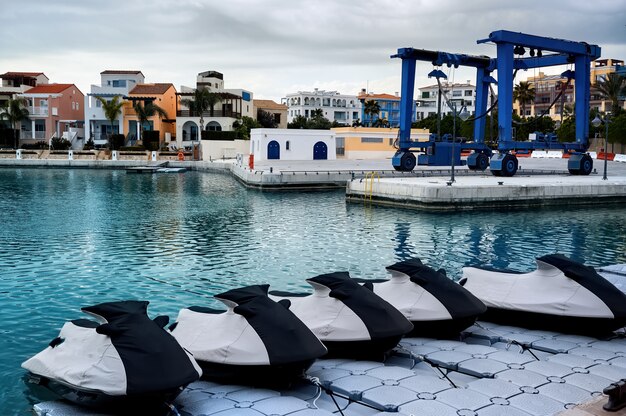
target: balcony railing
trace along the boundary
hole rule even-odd
[[[44,140],[46,137],[46,132],[44,131],[35,131],[34,133],[31,131],[21,131],[20,134],[20,139],[23,140],[31,140],[35,139],[40,140]]]
[[[214,110],[212,115],[210,111],[203,112],[203,118],[214,117],[222,117],[241,118],[241,114],[242,113],[228,110],[225,111],[221,110]],[[200,117],[199,112],[187,110],[178,110],[177,113],[177,117]]]
[[[49,108],[46,106],[29,106],[28,109],[30,115],[39,116],[48,116],[49,112]]]

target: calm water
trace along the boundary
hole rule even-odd
[[[344,192],[304,193],[266,193],[248,191],[228,176],[189,172],[184,174],[130,175],[122,171],[0,169],[0,303],[0,414],[29,414],[30,397],[22,380],[21,362],[46,346],[66,320],[80,317],[79,307],[102,302],[129,298],[151,300],[150,315],[167,314],[174,320],[180,307],[195,305],[216,306],[210,296],[241,285],[268,282],[276,289],[289,290],[307,287],[303,280],[323,272],[346,270],[359,277],[385,277],[384,265],[415,255],[434,267],[444,267],[453,278],[459,276],[462,265],[481,264],[525,270],[533,269],[534,257],[558,251],[595,266],[626,262],[626,208],[602,208],[483,213],[433,214],[344,203]]]

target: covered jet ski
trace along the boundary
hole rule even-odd
[[[386,353],[396,346],[402,337],[413,329],[413,325],[393,306],[351,278],[348,272],[335,272],[314,277],[306,280],[314,289],[314,294],[298,294],[274,291],[269,293],[276,298],[283,297],[291,300],[291,309],[313,332],[328,348],[330,356],[340,356],[354,358],[363,358],[382,359]]]
[[[480,300],[463,287],[446,276],[445,270],[441,269],[437,271],[423,264],[416,258],[396,263],[386,268],[391,274],[391,280],[375,281],[373,285],[373,291],[403,313],[414,325],[414,329],[411,334],[422,337],[441,338],[457,336],[459,332],[473,324],[478,316],[485,312],[487,308]],[[364,279],[365,284],[373,284]]]
[[[626,325],[626,295],[597,273],[593,268],[574,261],[560,254],[554,254],[537,258],[537,270],[527,273],[494,270],[471,267],[464,268],[461,284],[487,305],[488,311],[481,319],[509,325],[591,335],[609,332],[620,328]]]
[[[277,303],[267,296],[269,285],[255,285],[228,291],[214,297],[227,305],[228,310],[218,310],[202,307],[191,307],[180,311],[177,320],[169,329],[181,345],[191,352],[203,369],[205,378],[224,383],[263,385],[282,385],[302,376],[316,359],[326,354],[327,350],[317,337],[290,311],[288,301]]]
[[[80,405],[105,409],[113,408],[125,414],[164,414],[169,410],[166,406],[190,383],[200,378],[201,370],[194,360],[163,327],[167,324],[168,317],[159,317],[152,321],[147,314],[148,301],[119,301],[82,308],[82,311],[97,318],[98,322],[87,319],[79,319],[65,323],[58,337],[51,342],[48,347],[23,363],[22,367],[29,371],[30,382],[43,386],[64,398]]]

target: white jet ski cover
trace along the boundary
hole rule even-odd
[[[393,305],[412,321],[447,320],[478,316],[487,310],[486,306],[475,296],[462,286],[456,283],[446,276],[443,268],[437,271],[423,264],[416,258],[396,263],[386,268],[393,276],[390,280],[380,283],[374,283],[374,292]]]
[[[184,386],[199,379],[202,373],[196,362],[163,327],[167,322],[167,317],[159,317],[152,321],[147,314],[148,301],[121,301],[105,303],[89,307],[82,308],[82,311],[97,317],[102,323],[81,319],[68,322],[64,325],[58,337],[53,340],[47,348],[23,363],[21,366],[32,373],[84,391],[100,392],[112,396],[141,395],[166,391]]]
[[[289,309],[289,301],[275,302],[267,296],[269,285],[254,285],[228,291],[214,297],[230,307],[227,311],[198,307],[193,307],[181,310],[176,323],[170,327],[174,337],[200,361],[236,365],[280,365],[316,359],[326,354],[326,348],[304,323],[297,318]]]
[[[616,319],[622,322],[626,317],[626,295],[597,273],[594,268],[574,261],[560,254],[554,254],[537,258],[537,270],[528,273],[524,273],[467,267],[463,269],[464,287],[481,299],[488,307],[512,310],[526,310],[530,312],[563,316]]]
[[[301,319],[324,341],[375,340],[404,335],[413,329],[411,322],[399,311],[386,301],[377,295],[370,289],[362,286],[355,280],[351,278],[348,272],[335,272],[316,276],[306,280],[315,290],[314,294],[303,297],[292,297],[292,310]],[[282,292],[271,292],[277,296],[290,296],[290,294]]]

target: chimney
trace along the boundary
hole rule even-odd
[[[395,94],[396,97],[399,97],[399,92],[396,91]]]

